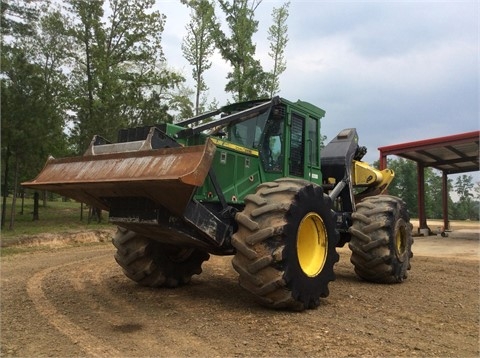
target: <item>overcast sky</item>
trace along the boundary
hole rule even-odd
[[[299,99],[310,102],[327,111],[322,123],[322,133],[330,140],[343,128],[356,127],[359,134],[360,143],[370,150],[364,160],[371,163],[379,158],[377,147],[406,142],[479,130],[479,1],[292,1],[289,8],[288,29],[289,42],[286,49],[287,69],[281,77],[281,96],[292,101]],[[157,0],[158,9],[167,16],[163,38],[163,49],[169,65],[179,70],[190,80],[191,69],[181,53],[181,42],[186,33],[185,26],[189,20],[189,10],[177,1]],[[266,70],[270,70],[271,62],[267,55],[268,49],[267,32],[270,25],[272,8],[281,6],[284,2],[264,0],[257,10],[256,19],[260,21],[259,30],[254,38],[257,48],[257,56]],[[224,92],[226,74],[229,70],[228,64],[217,54],[206,76],[210,99],[214,97],[222,104],[232,98]]]

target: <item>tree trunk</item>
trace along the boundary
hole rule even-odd
[[[38,221],[39,219],[39,194],[40,193],[36,192],[34,194],[34,200],[33,217],[33,221]]]
[[[22,187],[21,192],[21,208],[20,215],[24,215],[24,201],[25,195],[25,191]]]
[[[198,116],[200,111],[199,105],[200,105],[201,84],[201,74],[199,73],[197,74],[196,83],[196,89],[195,108],[195,115]]]
[[[2,209],[1,220],[1,228],[3,229],[5,225],[6,217],[7,202],[8,192],[8,185],[9,165],[9,161],[11,154],[10,148],[8,147],[7,146],[6,153],[4,160],[5,166],[4,178],[3,195]]]
[[[16,211],[17,188],[18,175],[19,167],[18,160],[17,158],[15,166],[14,179],[14,184],[12,202],[10,220],[9,226],[9,230],[13,230],[14,228],[15,217]]]

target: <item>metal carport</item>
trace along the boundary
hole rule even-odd
[[[415,161],[417,164],[418,199],[419,217],[419,229],[428,229],[425,211],[425,194],[424,167],[431,167],[442,171],[442,208],[444,227],[445,230],[449,228],[448,215],[448,201],[447,178],[448,174],[455,174],[480,170],[479,165],[479,145],[480,131],[474,131],[454,135],[392,145],[378,148],[380,152],[380,169],[385,169],[387,166],[387,155],[395,155],[407,159]]]

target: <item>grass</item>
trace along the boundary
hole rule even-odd
[[[102,212],[102,222],[98,224],[95,220],[88,224],[88,208],[83,207],[83,220],[80,219],[81,211],[81,203],[70,201],[65,202],[60,199],[47,202],[47,206],[45,208],[40,201],[39,214],[39,221],[33,221],[33,199],[25,199],[23,214],[20,214],[21,208],[21,199],[17,200],[15,211],[15,221],[13,230],[9,230],[9,221],[11,210],[11,196],[7,202],[7,207],[5,228],[1,231],[1,240],[2,246],[8,246],[18,240],[46,233],[55,234],[55,233],[76,232],[96,230],[114,229],[114,225],[108,223],[108,212]],[[480,223],[477,221],[450,221],[452,230],[467,228],[480,230]],[[14,254],[18,251],[23,252],[26,248],[15,247],[2,247],[1,252],[2,256],[8,253]],[[441,220],[429,220],[426,221],[433,231],[444,224]],[[414,226],[414,231],[418,226],[418,219],[412,219],[411,221]]]
[[[32,236],[44,233],[55,233],[71,231],[81,231],[97,229],[110,229],[114,226],[108,223],[108,212],[102,212],[102,221],[99,225],[95,220],[88,224],[88,209],[84,204],[83,213],[83,220],[80,220],[81,210],[81,203],[70,201],[65,202],[60,199],[52,201],[47,201],[47,206],[43,208],[41,200],[39,210],[39,221],[33,221],[33,199],[25,199],[24,204],[24,213],[20,215],[21,207],[21,199],[17,199],[14,229],[9,231],[9,223],[12,199],[10,196],[7,201],[7,213],[5,226],[1,233],[2,241],[13,239],[26,236]],[[480,228],[480,223],[477,221],[452,221],[450,222],[452,229],[468,228],[472,227]],[[436,220],[428,219],[427,222],[433,229],[443,225],[442,220]],[[411,221],[413,225],[418,227],[418,219],[411,218]]]
[[[42,201],[40,201],[39,212],[39,221],[33,221],[33,199],[25,199],[24,204],[23,214],[21,214],[21,199],[17,199],[15,211],[15,219],[13,231],[9,229],[10,217],[12,201],[10,197],[7,201],[6,220],[4,228],[2,230],[2,241],[12,240],[20,237],[37,235],[43,233],[54,233],[70,231],[77,231],[97,229],[111,229],[112,225],[108,223],[108,212],[102,212],[102,222],[98,224],[95,220],[88,224],[88,209],[83,205],[83,220],[81,220],[81,203],[70,201],[65,202],[61,200],[47,201],[47,206],[43,208]]]

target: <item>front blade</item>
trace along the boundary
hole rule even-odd
[[[202,185],[210,169],[216,146],[208,139],[205,145],[188,147],[183,147],[92,155],[59,159],[49,159],[43,169],[34,180],[21,184],[26,187],[39,190],[47,190],[103,209],[108,211],[108,198],[117,197],[143,197],[148,198],[175,214],[180,215],[197,187]]]

